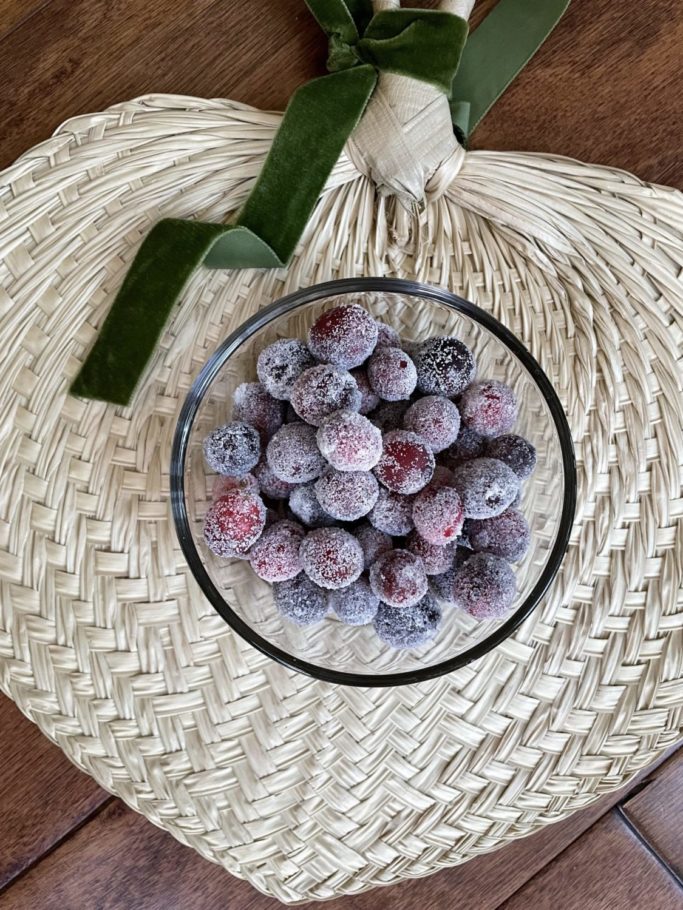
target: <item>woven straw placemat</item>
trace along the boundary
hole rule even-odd
[[[162,341],[150,374],[129,410],[73,399],[66,392],[145,231],[162,215],[219,220],[240,204],[258,170],[281,117],[225,102],[155,95],[71,121],[5,172],[0,190],[0,342],[4,357],[0,385],[0,686],[30,718],[97,782],[204,856],[285,901],[349,894],[460,862],[568,815],[632,777],[679,737],[683,699],[683,642],[681,461],[683,450],[681,379],[683,204],[680,194],[612,170],[546,156],[476,152],[464,155],[446,185],[433,180],[429,204],[415,217],[376,192],[345,156],[339,163],[288,272],[198,272]],[[446,678],[394,690],[349,689],[320,683],[276,665],[238,639],[203,600],[180,554],[170,517],[168,462],[178,411],[197,371],[220,341],[255,309],[290,290],[335,276],[403,275],[446,286],[491,311],[526,343],[553,381],[569,417],[579,462],[579,503],[570,549],[549,596],[512,639],[476,663]]]

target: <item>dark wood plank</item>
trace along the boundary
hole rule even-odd
[[[169,0],[113,4],[106,0],[53,0],[0,43],[0,81],[4,87],[0,109],[3,121],[3,140],[0,164],[6,165],[25,148],[44,138],[67,117],[94,110],[149,92],[166,92],[213,97],[223,95],[267,108],[282,108],[298,84],[323,71],[327,47],[302,0],[252,0],[248,5],[211,0],[196,0],[192,3]]]
[[[172,910],[194,906],[209,910],[233,906],[246,910],[274,910],[282,905],[255,892],[250,886],[228,875],[115,801],[3,893],[2,910],[75,906],[78,894],[89,894],[88,909]],[[413,880],[355,897],[346,897],[325,904],[328,910],[412,910],[416,907],[450,907],[456,893],[458,910],[493,910],[584,832],[624,794],[620,790],[585,811],[496,852],[425,879]],[[311,910],[319,904],[307,903],[303,906]]]
[[[683,82],[681,78],[680,49],[683,44],[683,24],[677,0],[646,0],[617,5],[611,0],[573,0],[566,15],[527,69],[521,74],[474,134],[472,147],[538,151],[567,155],[582,160],[624,168],[650,181],[683,186],[683,158],[680,154],[680,124],[683,117]]]
[[[191,907],[206,910],[224,910],[229,907],[245,910],[276,910],[282,906],[278,901],[262,896],[250,886],[203,859],[126,807],[119,801],[115,801],[9,888],[0,898],[2,910],[46,910],[56,908],[95,910],[184,910]]]
[[[53,0],[0,42],[0,78],[4,89],[0,103],[3,131],[0,165],[6,165],[24,149],[43,138],[63,119],[150,91],[232,97],[261,107],[282,108],[296,86],[324,70],[325,41],[301,0],[251,0],[250,4],[224,3],[219,0],[197,0],[193,4],[156,0],[112,4],[105,0]],[[677,0],[647,0],[618,11],[610,0],[573,0],[570,11],[543,49],[490,114],[473,137],[473,147],[512,148],[546,151],[624,167],[652,180],[683,185],[683,162],[678,152],[678,126],[683,116],[679,51],[683,37],[683,19],[675,14]]]
[[[0,888],[37,860],[57,842],[94,813],[110,797],[94,781],[71,764],[61,751],[24,717],[9,699],[0,696],[0,853]]]
[[[0,37],[6,34],[20,23],[26,20],[32,15],[42,6],[51,0],[3,0],[0,4]]]
[[[523,888],[501,906],[501,910],[601,910],[679,910],[683,903],[683,891],[650,853],[646,851],[615,812],[611,812],[553,862],[547,866]]]
[[[648,786],[623,802],[622,809],[630,820],[651,845],[679,874],[683,875],[683,751],[679,751],[675,756],[657,770]]]

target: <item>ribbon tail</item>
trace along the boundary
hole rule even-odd
[[[467,135],[471,134],[492,106],[542,45],[568,8],[570,0],[501,0],[467,40],[451,90],[453,119],[455,126]],[[469,120],[464,124],[462,102],[469,103]]]
[[[288,262],[333,168],[339,157],[350,134],[361,119],[377,81],[377,74],[371,66],[363,65],[315,79],[298,89],[289,104],[258,179],[236,222],[249,229],[271,247],[283,263]],[[206,265],[213,268],[232,267],[221,259],[218,248],[209,254]]]
[[[347,139],[361,117],[376,83],[376,72],[368,65],[316,79],[300,88],[292,98],[257,182],[233,226],[166,218],[155,225],[143,241],[106,318],[95,343],[70,389],[73,395],[123,405],[128,405],[174,306],[195,269],[203,263],[213,268],[276,268],[284,266],[290,258],[329,175]]]

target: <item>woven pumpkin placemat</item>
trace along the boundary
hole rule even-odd
[[[70,122],[4,173],[0,190],[0,338],[4,354],[0,388],[0,686],[37,725],[101,785],[202,855],[284,901],[327,898],[434,872],[500,846],[584,807],[646,766],[680,737],[683,697],[682,398],[683,201],[680,194],[613,170],[542,155],[464,152],[445,180],[433,182],[426,208],[413,214],[383,196],[342,155],[287,272],[198,271],[183,296],[146,379],[129,409],[75,399],[67,391],[145,232],[163,215],[219,220],[240,205],[260,167],[281,117],[232,103],[152,95]],[[483,659],[445,678],[392,690],[343,688],[317,682],[275,664],[236,637],[202,597],[180,554],[170,515],[168,470],[172,433],[192,378],[221,340],[253,311],[285,292],[331,278],[358,275],[406,276],[448,287],[491,312],[527,344],[552,380],[570,420],[578,461],[579,501],[569,552],[548,597],[513,637]]]

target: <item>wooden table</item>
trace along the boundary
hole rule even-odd
[[[282,108],[297,85],[324,70],[325,43],[301,0],[195,0],[191,2],[148,0],[2,0],[0,7],[0,110],[3,120],[2,167],[66,118],[149,92],[232,97],[264,108]],[[271,910],[279,905],[181,846],[108,795],[75,768],[3,697],[0,704],[0,904],[3,910],[105,910],[172,910],[176,908]],[[473,136],[472,147],[545,151],[620,166],[652,181],[683,186],[683,159],[680,148],[683,96],[680,76],[683,23],[675,0],[577,0],[550,40]],[[683,847],[678,833],[683,817],[683,759],[679,753],[651,774],[643,790],[634,785],[560,824],[491,855],[423,880],[326,905],[332,910],[457,907],[461,910],[596,909],[672,910],[683,905],[683,894],[673,872],[683,872]],[[475,23],[495,0],[483,0],[475,11]]]

